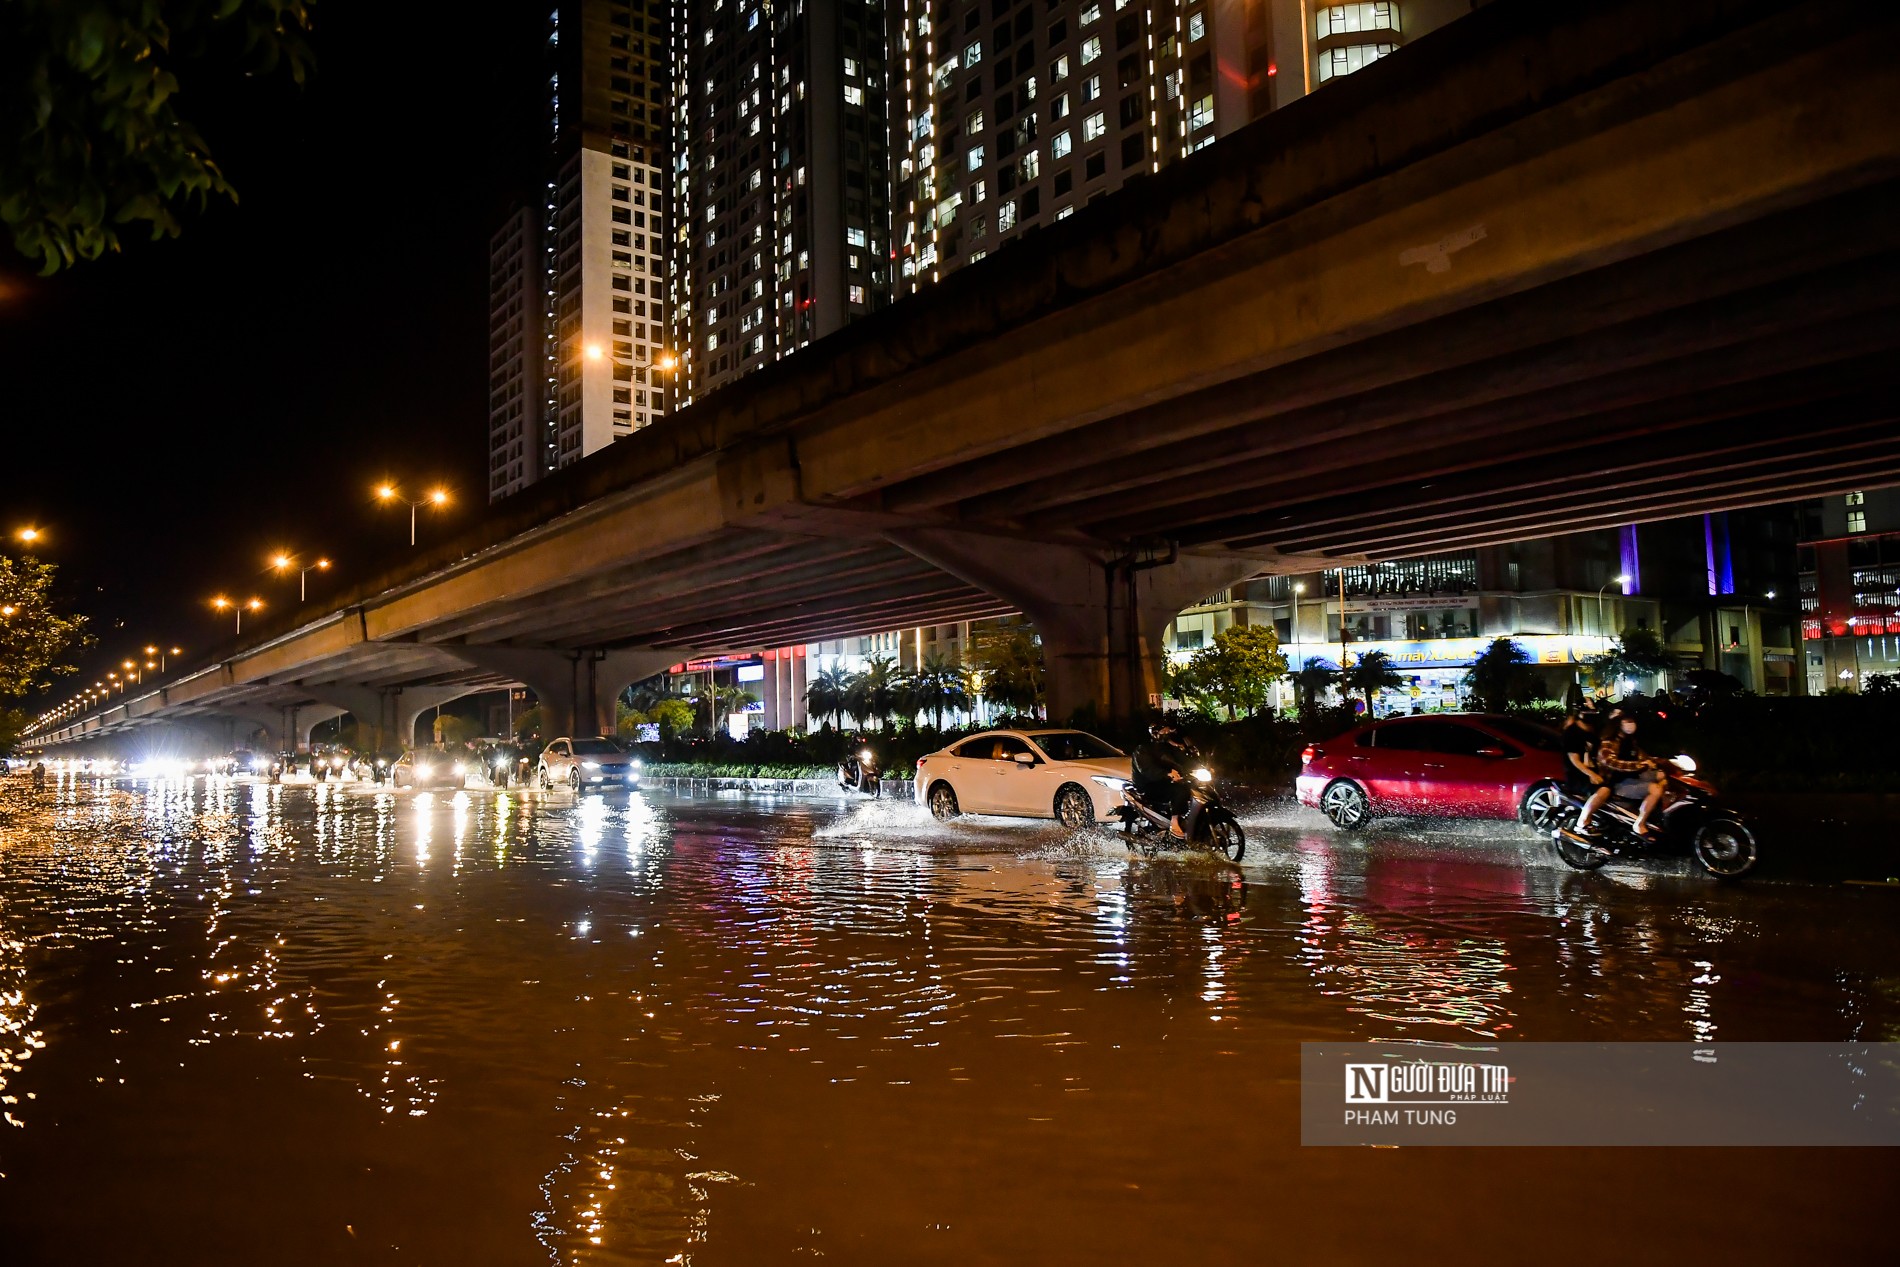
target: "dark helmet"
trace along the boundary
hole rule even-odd
[[[1163,718],[1152,723],[1149,728],[1149,736],[1156,740],[1161,740],[1176,737],[1179,733],[1178,727],[1170,720]]]

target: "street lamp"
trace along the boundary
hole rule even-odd
[[[163,648],[156,645],[149,645],[144,648],[145,655],[149,658],[157,656],[158,662],[157,667],[161,673],[166,671],[167,656],[176,656],[182,654],[181,649],[177,647]]]
[[[280,572],[286,572],[294,568],[299,576],[300,604],[307,599],[307,576],[310,571],[327,571],[331,566],[331,561],[326,558],[320,558],[307,565],[302,565],[297,558],[287,553],[280,552],[272,558],[272,568]]]
[[[1611,583],[1625,588],[1629,583],[1631,578],[1626,574],[1619,574],[1603,584],[1598,590],[1599,610],[1599,634],[1607,639],[1609,635],[1605,632],[1604,599],[1604,593]]]
[[[33,546],[43,539],[44,533],[35,527],[27,526],[17,530],[15,534],[18,540],[29,547]]]
[[[235,611],[236,633],[241,636],[242,614],[247,609],[256,612],[261,610],[264,604],[261,599],[253,597],[241,604],[223,596],[218,596],[211,601],[211,606],[221,613],[227,610]]]
[[[447,504],[449,500],[448,492],[440,488],[433,489],[420,500],[411,500],[402,495],[399,489],[393,484],[386,483],[375,489],[378,499],[387,502],[404,502],[411,508],[411,546],[416,545],[417,512],[421,506],[430,505],[439,509]]]

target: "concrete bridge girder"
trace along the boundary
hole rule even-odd
[[[1043,641],[1047,716],[1063,721],[1088,705],[1111,717],[1132,718],[1158,700],[1164,686],[1162,633],[1179,612],[1201,598],[1272,568],[1271,558],[1173,553],[1159,556],[1116,555],[1075,547],[940,529],[918,529],[888,534],[890,540],[947,572],[1014,605],[1028,617]]]
[[[607,651],[482,645],[466,645],[441,648],[477,668],[522,682],[534,691],[546,715],[549,736],[566,735],[584,737],[612,734],[616,724],[615,699],[627,687],[692,657],[693,652],[676,649],[626,648]]]

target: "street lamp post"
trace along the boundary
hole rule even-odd
[[[272,558],[272,568],[280,572],[286,572],[293,568],[297,569],[299,580],[299,598],[300,604],[307,600],[307,576],[310,571],[327,571],[331,566],[331,561],[326,558],[320,558],[307,565],[302,564],[297,558],[287,553],[280,553]],[[414,543],[414,527],[412,521],[412,546]]]
[[[182,653],[180,648],[176,647],[165,648],[155,645],[149,645],[144,648],[145,653],[148,658],[156,657],[158,661],[158,668],[161,673],[166,672],[167,656],[176,656]]]
[[[1600,586],[1598,592],[1599,614],[1599,635],[1606,637],[1606,649],[1608,636],[1605,631],[1606,625],[1604,610],[1604,594],[1611,583],[1622,587],[1627,586],[1631,578],[1626,574],[1619,574]]]
[[[387,502],[394,501],[406,503],[411,510],[410,529],[410,543],[412,547],[417,543],[417,512],[421,506],[430,505],[440,508],[448,503],[449,498],[447,492],[440,488],[433,489],[421,500],[411,500],[402,495],[396,486],[386,483],[375,489],[378,499]]]
[[[235,613],[235,633],[241,636],[242,624],[242,614],[247,608],[254,612],[260,611],[264,604],[261,599],[254,597],[241,604],[222,596],[212,599],[211,606],[220,612],[232,609]]]

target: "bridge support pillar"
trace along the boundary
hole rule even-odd
[[[315,703],[296,708],[294,716],[294,734],[297,744],[296,751],[308,753],[311,748],[313,731],[318,726],[346,714],[347,710],[341,707],[322,703]]]
[[[1044,648],[1046,712],[1051,721],[1066,721],[1079,711],[1093,711],[1097,717],[1130,719],[1158,704],[1164,682],[1162,637],[1170,620],[1197,600],[1261,572],[1264,561],[1243,556],[1184,554],[1172,549],[1116,553],[933,528],[889,533],[891,542],[949,573],[1018,607],[1036,628]]]
[[[478,668],[519,681],[534,691],[546,719],[546,737],[612,735],[616,720],[615,701],[623,689],[691,657],[690,651],[641,648],[606,650],[573,650],[485,645],[440,646],[440,649]]]

